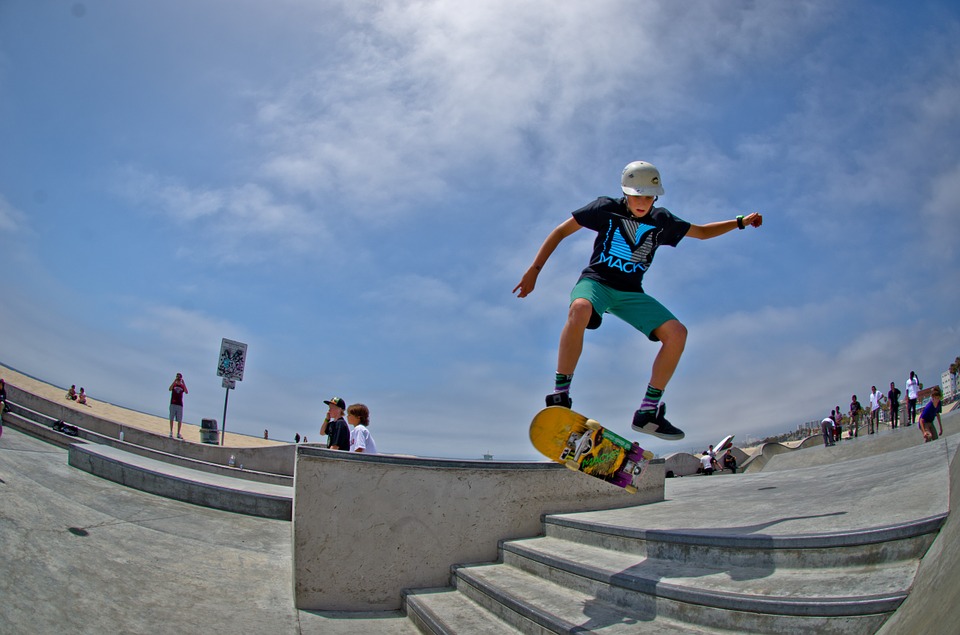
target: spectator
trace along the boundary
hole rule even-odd
[[[842,414],[839,404],[834,411],[836,415],[835,418],[835,425],[834,438],[835,442],[839,442],[842,437]]]
[[[301,439],[299,433],[296,433],[295,436],[295,443],[298,444],[299,444]]]
[[[369,423],[369,410],[365,404],[353,404],[347,410],[349,423],[354,427],[350,434],[350,451],[360,453],[377,454],[377,450],[375,442],[368,429]]]
[[[942,394],[939,386],[935,386],[932,391],[931,398],[921,412],[919,425],[924,437],[925,442],[938,440],[937,430],[932,426],[935,418],[939,427],[939,436],[943,435],[941,416],[941,398]]]
[[[328,406],[328,411],[320,430],[321,435],[327,435],[327,447],[330,449],[346,451],[350,449],[350,430],[343,416],[346,405],[344,400],[338,397],[334,397],[323,402]]]
[[[908,405],[907,412],[907,420],[905,425],[909,426],[916,422],[916,411],[918,395],[920,390],[920,383],[914,371],[911,371],[906,384],[906,389]]]
[[[851,421],[850,424],[850,437],[858,437],[858,433],[862,411],[862,407],[855,394],[851,399],[850,409],[849,412]]]
[[[171,395],[171,399],[169,409],[169,437],[173,438],[173,420],[177,419],[177,430],[176,439],[183,439],[181,432],[183,413],[183,396],[189,392],[186,386],[181,373],[177,373],[175,378],[169,388]]]
[[[701,470],[703,474],[708,475],[712,475],[714,471],[714,463],[715,461],[706,450],[700,458],[701,466]]]
[[[263,438],[266,440],[270,439],[269,438],[268,429],[265,429]]]
[[[873,434],[879,431],[879,418],[881,393],[877,390],[876,386],[872,386],[872,389],[870,397],[871,411],[868,427],[868,434]]]
[[[66,394],[65,398],[70,400],[77,401],[77,396],[76,389],[75,385],[71,385]]]
[[[890,389],[887,394],[888,401],[890,412],[890,418],[891,426],[894,430],[898,427],[899,421],[899,412],[901,391],[895,386],[895,382],[890,382]]]
[[[83,387],[81,387],[76,399],[78,404],[85,405],[87,404],[85,391]]]
[[[709,445],[707,453],[710,457],[714,470],[721,470],[720,465],[716,458],[716,453],[713,445]]]
[[[831,412],[831,416],[824,418],[821,422],[821,427],[822,435],[825,447],[833,446],[835,444],[834,439],[834,420],[835,412]]]
[[[737,461],[731,450],[728,449],[724,455],[722,459],[723,467],[725,469],[730,469],[732,473],[736,474],[737,470]]]

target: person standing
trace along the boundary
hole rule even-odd
[[[858,400],[856,395],[852,395],[849,412],[850,416],[850,428],[849,437],[858,437],[858,433],[859,429],[862,410],[862,406]]]
[[[914,371],[911,371],[906,384],[906,390],[908,403],[907,412],[907,420],[905,425],[909,426],[916,422],[916,416],[917,402],[920,389],[920,383]]]
[[[871,411],[868,429],[868,434],[873,434],[879,431],[879,424],[880,402],[882,394],[877,390],[876,386],[872,386],[872,389],[870,397]]]
[[[347,451],[349,449],[350,431],[344,416],[344,412],[346,405],[344,400],[339,397],[334,397],[323,402],[328,406],[328,411],[320,430],[321,435],[327,435],[327,447],[330,449]]]
[[[687,329],[665,306],[644,291],[642,282],[660,246],[676,247],[683,238],[706,240],[748,227],[759,228],[762,224],[762,214],[737,215],[734,219],[700,225],[687,222],[654,202],[664,194],[659,169],[646,161],[635,161],[628,164],[621,172],[621,198],[602,196],[575,211],[549,233],[538,250],[533,261],[513,291],[521,299],[533,292],[540,272],[561,242],[582,228],[596,232],[591,258],[571,292],[567,320],[562,330],[558,349],[554,392],[546,396],[546,406],[571,407],[570,387],[583,347],[585,330],[599,328],[604,314],[612,313],[660,345],[640,406],[633,415],[632,429],[667,440],[681,440],[685,434],[665,419],[665,405],[660,401],[686,346]]]
[[[887,395],[890,412],[891,427],[895,430],[898,426],[899,422],[899,400],[902,393],[895,385],[895,382],[890,382],[890,389]]]
[[[369,409],[365,404],[352,404],[347,410],[348,416],[348,421],[353,428],[350,434],[350,451],[354,452],[372,454],[377,454],[377,449],[373,438],[368,429],[369,423]]]
[[[177,422],[177,430],[176,439],[183,439],[181,432],[183,413],[183,396],[189,393],[181,373],[177,373],[175,378],[169,389],[171,396],[169,411],[169,419],[170,427],[169,436],[173,438],[173,422],[175,418]]]

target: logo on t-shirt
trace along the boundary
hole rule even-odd
[[[633,220],[625,219],[619,219],[619,226],[615,226],[614,220],[610,221],[607,234],[608,238],[605,242],[605,248],[598,258],[598,264],[602,264],[626,273],[645,272],[652,260],[652,254],[655,248],[656,228]]]

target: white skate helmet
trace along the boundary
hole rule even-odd
[[[650,163],[643,161],[635,161],[628,164],[622,172],[621,184],[623,193],[632,196],[659,196],[664,194],[658,169]]]

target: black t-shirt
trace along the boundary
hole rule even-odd
[[[342,417],[335,420],[330,421],[327,426],[328,447],[337,446],[341,450],[349,450],[350,446],[350,431],[347,423]]]
[[[888,399],[892,405],[898,405],[900,400],[901,392],[898,388],[892,388],[888,393]]]
[[[691,224],[680,219],[664,208],[654,207],[643,217],[634,217],[629,211],[624,200],[607,197],[601,197],[572,214],[577,223],[597,232],[590,264],[583,271],[580,277],[596,280],[618,291],[643,292],[642,281],[644,273],[651,265],[657,248],[662,245],[675,247],[686,234]]]

